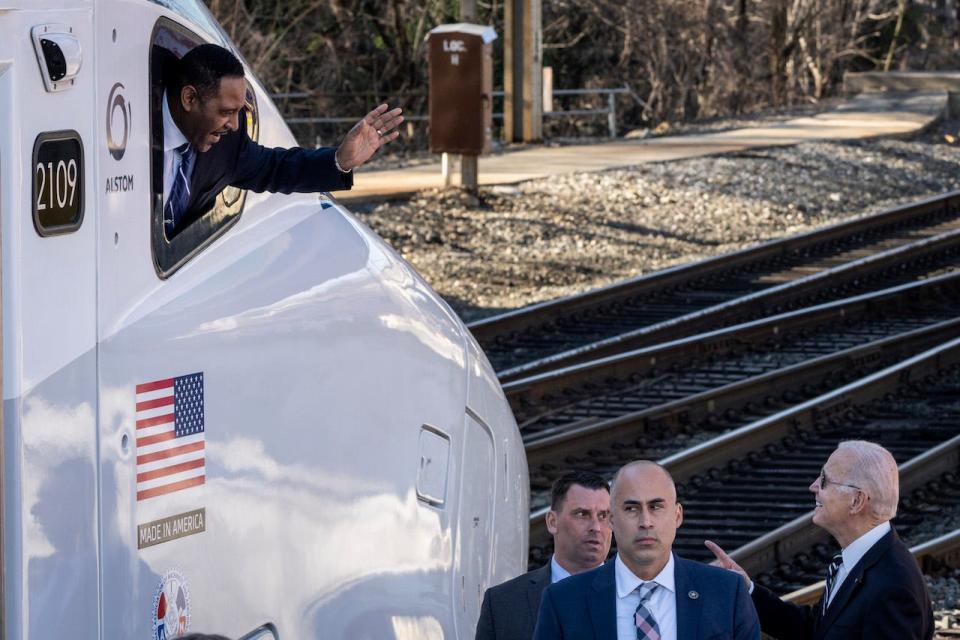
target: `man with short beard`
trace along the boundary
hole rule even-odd
[[[607,483],[601,476],[588,472],[570,472],[560,477],[553,485],[551,495],[551,508],[546,517],[547,527],[554,540],[554,554],[547,565],[487,590],[484,597],[476,633],[476,640],[531,640],[543,590],[549,585],[565,578],[600,566],[609,552],[612,532],[609,525],[610,497]]]

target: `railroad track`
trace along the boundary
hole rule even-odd
[[[796,518],[734,550],[731,554],[757,582],[781,594],[794,592],[816,582],[824,575],[831,558],[839,551],[839,547],[825,531],[812,523],[813,509],[808,509]],[[912,531],[929,518],[935,518],[939,509],[960,505],[960,433],[900,464],[901,501],[894,527],[902,538],[909,538]],[[808,506],[812,503],[812,494],[808,493]],[[955,557],[955,551],[951,551],[948,555]]]
[[[934,606],[935,639],[960,638],[960,612],[956,599],[944,598],[943,592],[949,590],[948,581],[960,577],[960,529],[954,529],[937,537],[911,546],[910,550],[921,569],[931,590]],[[782,595],[782,599],[802,605],[813,605],[818,602],[825,586],[824,580],[818,580],[813,583]],[[810,564],[810,553],[803,553],[794,558],[796,564],[805,567]],[[818,559],[828,545],[815,545],[813,553]],[[825,562],[822,569],[825,575],[827,566]]]
[[[952,570],[960,566],[960,529],[955,529],[933,539],[911,546],[910,550],[924,574],[928,576],[937,576],[945,570]],[[825,580],[819,580],[813,583],[790,592],[781,597],[786,600],[803,605],[811,605],[818,602],[825,586]],[[826,572],[827,561],[823,566],[823,576]]]
[[[510,383],[503,385],[530,453],[546,444],[561,442],[571,434],[602,438],[603,430],[619,435],[644,422],[649,413],[694,396],[857,346],[954,319],[960,310],[960,274],[952,274],[756,321]],[[680,422],[687,418],[680,413],[674,420]],[[716,413],[707,404],[706,413]]]
[[[847,295],[899,277],[903,282],[912,276],[901,270],[922,271],[957,254],[957,232],[960,227],[960,193],[955,192],[919,203],[697,263],[662,271],[581,295],[537,305],[469,324],[502,380],[506,381],[644,346]]]
[[[734,556],[755,575],[765,574],[781,560],[820,541],[806,536],[820,535],[802,524],[809,515],[813,499],[807,488],[839,440],[866,439],[883,443],[901,464],[912,461],[901,469],[902,495],[907,495],[931,482],[940,482],[927,496],[945,496],[960,504],[960,340],[954,340],[849,385],[660,460],[675,476],[686,516],[673,547],[686,558],[710,560],[702,540],[711,538],[728,549],[736,549]],[[551,548],[541,512],[531,513],[531,564],[538,564],[547,558]],[[791,526],[797,529],[788,545],[775,537]],[[779,541],[774,547],[766,543],[775,538]],[[916,503],[920,513],[929,507]]]
[[[611,420],[602,420],[550,436],[533,439],[525,446],[531,480],[531,511],[549,506],[549,488],[560,473],[570,468],[591,470],[608,476],[625,463],[640,458],[659,459],[683,449],[847,384],[937,345],[960,336],[960,318],[954,318],[830,354]]]

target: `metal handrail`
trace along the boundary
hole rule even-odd
[[[307,124],[314,123],[337,124],[353,124],[359,121],[360,117],[290,117],[284,119],[287,124]],[[428,120],[428,116],[418,115],[410,115],[404,114],[404,121],[424,121]]]
[[[601,115],[607,115],[609,138],[616,138],[616,96],[630,93],[630,89],[626,87],[614,88],[582,89],[556,89],[551,92],[555,96],[590,95],[607,95],[607,107],[600,109],[579,109],[542,112],[544,118]],[[291,117],[284,120],[289,124],[351,124],[358,121],[360,117]],[[309,92],[283,92],[270,94],[272,100],[298,98],[306,98],[328,94]],[[410,115],[404,114],[404,120],[414,122],[421,122],[428,121],[428,115]],[[496,90],[490,94],[495,98],[502,98],[506,93],[501,90]],[[497,120],[503,120],[503,112],[495,112],[491,115]]]
[[[579,95],[598,94],[602,95],[607,94],[625,94],[630,92],[629,88],[623,87],[618,88],[598,89],[556,89],[552,91],[553,95]]]

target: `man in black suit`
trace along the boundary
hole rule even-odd
[[[543,590],[549,585],[569,576],[600,566],[609,552],[612,534],[609,523],[610,509],[610,497],[607,482],[599,475],[588,472],[570,472],[557,479],[553,485],[551,495],[551,508],[546,517],[547,526],[554,539],[554,554],[548,564],[486,591],[476,632],[476,640],[528,640],[532,638]]]
[[[352,128],[338,148],[304,149],[265,148],[249,139],[245,127],[239,126],[238,117],[246,102],[246,86],[242,64],[229,50],[213,44],[203,44],[192,49],[177,62],[175,71],[169,74],[162,102],[163,134],[163,199],[165,231],[170,238],[209,209],[220,191],[229,186],[261,192],[307,192],[349,189],[352,185],[352,170],[365,162],[383,145],[395,139],[400,133],[394,129],[403,121],[400,108],[389,110],[386,104],[379,105]]]
[[[754,585],[745,571],[714,543],[708,542],[720,565],[740,573],[748,584],[765,633],[781,640],[929,640],[934,634],[931,600],[922,575],[912,555],[890,526],[889,521],[895,516],[899,497],[898,469],[892,455],[880,445],[863,441],[849,441],[841,443],[828,459],[819,476],[809,487],[816,497],[813,522],[827,531],[836,539],[842,549],[828,568],[827,585],[819,604],[812,606],[799,606],[782,601],[772,592],[759,585]]]

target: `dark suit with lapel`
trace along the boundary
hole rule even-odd
[[[334,162],[335,149],[265,148],[250,139],[246,129],[247,110],[243,109],[238,116],[239,129],[224,136],[206,152],[197,154],[190,180],[190,195],[184,214],[178,222],[176,231],[180,231],[212,208],[218,193],[228,186],[260,192],[266,191],[286,193],[301,192],[318,192],[351,189],[353,181],[353,174],[338,171]],[[150,102],[151,144],[151,187],[155,195],[154,208],[159,220],[166,203],[162,201],[164,156],[162,104],[165,88],[171,84],[171,75],[178,65],[177,58],[167,47],[154,44],[152,48],[150,73],[151,93]]]
[[[252,141],[247,135],[243,112],[240,116],[241,128],[225,135],[206,152],[197,155],[190,181],[190,195],[185,215],[178,223],[178,229],[185,227],[212,207],[218,193],[229,186],[260,192],[264,191],[285,193],[302,192],[317,192],[350,189],[352,185],[352,173],[342,173],[336,167],[334,159],[336,148],[307,149],[303,148],[266,148]]]
[[[551,566],[548,562],[544,567],[534,570],[487,590],[484,596],[479,620],[476,631],[476,640],[528,640],[532,638],[543,591],[551,582]]]
[[[344,174],[337,170],[334,161],[335,148],[306,149],[302,148],[266,148],[250,140],[244,127],[224,136],[206,152],[198,154],[191,180],[191,208],[194,202],[212,201],[216,194],[228,185],[258,192],[266,191],[286,193],[299,192],[315,192],[348,189],[352,186],[352,173]]]
[[[760,626],[743,579],[732,572],[675,556],[675,574],[677,629],[677,640],[759,640]],[[600,568],[568,578],[548,587],[544,592],[534,638],[538,640],[617,640],[615,561],[609,561]]]
[[[821,605],[799,606],[784,602],[770,591],[758,585],[754,588],[753,599],[759,614],[763,631],[781,640],[839,640],[854,639],[927,640],[933,637],[933,617],[931,601],[922,576],[912,555],[892,529],[872,546],[847,575],[829,606],[824,619],[820,618]]]

